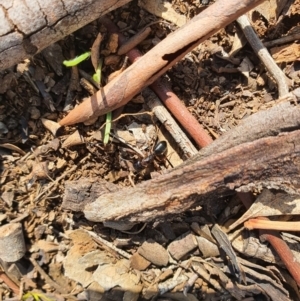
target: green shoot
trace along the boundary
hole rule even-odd
[[[101,58],[98,65],[98,67],[95,71],[94,75],[93,76],[93,80],[97,83],[98,83],[100,87],[101,83],[101,77],[102,65],[103,61]]]
[[[109,141],[110,134],[112,123],[112,112],[108,112],[106,115],[106,123],[105,130],[104,134],[103,143],[105,146]]]
[[[92,52],[88,51],[84,53],[74,58],[75,59],[67,60],[63,61],[63,64],[67,67],[72,67],[77,65],[83,61],[89,58],[91,54],[91,53]]]
[[[78,64],[87,59],[91,56],[91,52],[89,51],[88,51],[75,58],[71,60],[67,60],[63,61],[63,64],[68,67],[72,67]],[[112,113],[110,112],[106,114],[106,123],[103,141],[104,145],[106,145],[109,141],[109,137],[111,129],[112,123]],[[94,75],[93,76],[93,80],[100,85],[101,84],[101,80],[102,62],[103,62],[102,58],[99,62],[98,67],[95,71]],[[34,299],[37,301],[39,300]]]

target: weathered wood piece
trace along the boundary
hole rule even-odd
[[[0,256],[1,260],[8,262],[15,262],[22,258],[25,255],[26,249],[22,226],[22,223],[10,223],[0,227]]]
[[[209,156],[199,161],[189,160],[187,164],[179,169],[175,169],[152,180],[147,181],[133,188],[125,188],[112,192],[105,192],[92,203],[86,204],[83,211],[87,219],[98,222],[110,220],[147,221],[170,214],[180,213],[196,205],[218,206],[216,199],[231,193],[236,189],[247,191],[254,187],[262,187],[282,189],[294,193],[299,193],[300,175],[300,162],[299,158],[300,146],[299,130],[273,137],[269,137],[256,140],[252,142],[239,145],[217,154]],[[65,198],[65,208],[68,208],[68,202]]]
[[[83,122],[91,118],[102,115],[124,105],[128,102],[145,87],[150,85],[194,48],[202,42],[222,28],[232,22],[241,15],[262,2],[262,0],[230,0],[226,1],[217,1],[177,30],[168,36],[119,75],[112,80],[104,87],[91,97],[85,99],[80,105],[76,107],[64,118],[59,123],[63,126]]]
[[[92,178],[94,179],[86,178],[81,178],[80,180],[67,182],[66,184],[62,206],[62,208],[67,209],[74,211],[83,211],[85,205],[94,201],[103,194],[113,192],[119,190],[119,186],[101,179]]]
[[[61,39],[101,16],[127,3],[132,0],[79,0],[75,1],[71,0],[52,1],[46,0],[24,0],[6,1],[0,0],[0,71],[12,66],[24,59],[30,57],[39,52],[51,44]]]
[[[240,145],[220,153],[192,163],[169,173],[143,183],[133,188],[124,188],[112,193],[105,193],[93,202],[85,206],[84,213],[87,219],[92,221],[101,222],[108,220],[116,220],[125,219],[129,221],[148,221],[165,215],[183,212],[196,205],[201,205],[205,200],[213,198],[215,203],[216,198],[229,193],[236,189],[247,191],[254,187],[262,187],[280,189],[293,193],[300,193],[300,135],[300,130],[273,137],[264,138]]]

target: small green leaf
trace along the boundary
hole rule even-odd
[[[102,65],[103,61],[101,58],[99,61],[98,67],[95,71],[95,74],[93,76],[93,80],[100,85],[101,85],[101,79]]]
[[[75,57],[74,59],[68,60],[63,61],[63,64],[67,67],[72,67],[77,65],[83,61],[89,58],[91,54],[91,52],[89,51],[84,53],[79,56]]]

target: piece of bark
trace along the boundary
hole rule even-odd
[[[191,233],[187,233],[178,238],[169,244],[168,249],[168,250],[170,254],[174,259],[179,260],[193,250],[197,248],[198,244],[197,243],[196,237],[192,234]]]
[[[167,250],[162,246],[156,242],[150,239],[150,240],[145,241],[139,248],[137,252],[147,260],[158,266],[165,266],[168,264],[169,258]]]
[[[61,125],[69,125],[85,121],[93,117],[102,115],[124,105],[145,87],[151,84],[199,44],[218,31],[252,8],[259,4],[262,0],[232,0],[228,1],[217,1],[187,23],[158,44],[142,57],[102,88],[94,95],[88,98],[75,108],[64,118],[60,122]]]
[[[197,205],[221,206],[215,201],[215,197],[229,195],[233,190],[248,191],[254,188],[260,188],[264,187],[284,190],[290,193],[300,193],[300,163],[298,159],[300,152],[299,130],[272,137],[264,138],[240,145],[198,161],[190,160],[188,164],[178,169],[173,169],[168,173],[151,180],[142,183],[133,188],[124,188],[112,193],[105,193],[95,201],[85,206],[84,213],[87,219],[96,222],[102,222],[108,220],[148,221],[170,214],[177,214]]]
[[[10,262],[15,262],[22,258],[25,255],[26,249],[23,232],[22,225],[21,223],[10,223],[0,227],[0,257],[3,261]]]
[[[151,263],[151,262],[146,259],[137,252],[136,252],[131,256],[130,260],[130,264],[131,268],[135,269],[139,271],[142,271],[148,268]]]
[[[44,49],[51,44],[61,39],[103,15],[131,1],[132,0],[98,0],[80,1],[64,0],[62,1],[17,0],[13,1],[1,1],[0,12],[0,70],[8,68],[16,64],[24,59],[32,56]]]
[[[85,205],[92,202],[96,199],[103,194],[119,190],[119,186],[101,179],[96,178],[90,179],[92,178],[82,178],[79,180],[66,182],[66,187],[64,193],[65,193],[62,205],[62,208],[74,211],[83,211]]]

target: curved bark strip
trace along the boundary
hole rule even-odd
[[[143,183],[133,188],[125,188],[103,194],[93,202],[86,205],[83,211],[88,220],[99,222],[110,220],[147,221],[170,214],[177,214],[197,205],[204,205],[208,198],[217,206],[216,197],[228,194],[234,190],[245,191],[262,187],[286,190],[290,193],[300,194],[300,129],[274,137],[263,138],[231,148],[218,154],[212,155],[199,161],[188,160],[189,164],[178,169],[172,170],[168,173]]]
[[[24,59],[34,55],[53,43],[61,39],[94,20],[103,15],[131,1],[131,0],[40,0],[18,0],[10,1],[0,0],[0,70],[8,68],[14,65]]]
[[[262,2],[262,0],[229,0],[227,1],[217,1],[177,30],[168,36],[118,76],[111,81],[104,87],[91,97],[85,99],[80,105],[76,107],[64,118],[59,123],[63,126],[83,122],[91,118],[102,115],[119,107],[124,105],[128,102],[145,87],[151,84],[199,44],[215,33],[219,30],[235,20],[241,15]]]

